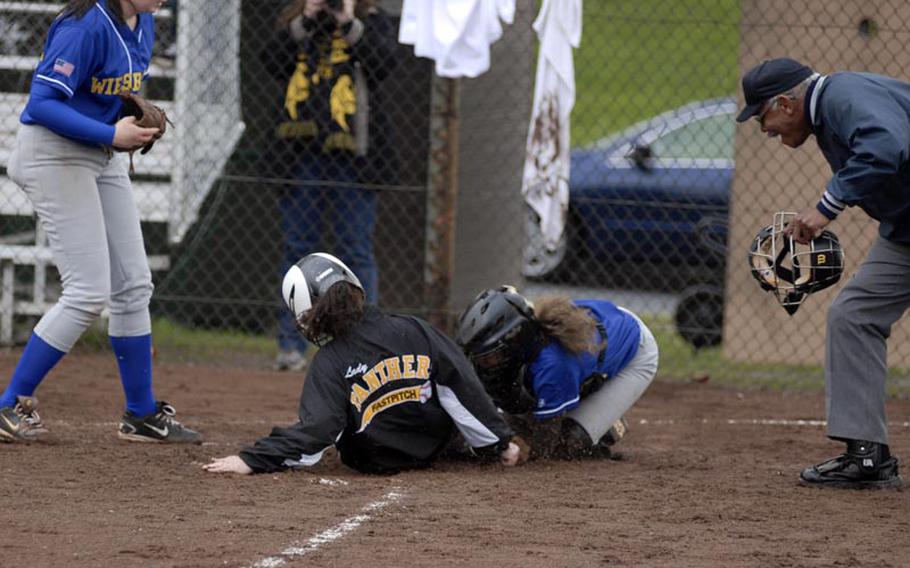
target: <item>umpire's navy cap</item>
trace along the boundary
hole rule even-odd
[[[811,68],[790,58],[778,58],[764,61],[748,71],[742,79],[742,86],[746,105],[737,118],[737,122],[742,122],[759,113],[762,105],[765,101],[794,87],[811,76],[813,72]]]

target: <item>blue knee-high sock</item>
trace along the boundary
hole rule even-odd
[[[126,337],[110,337],[110,341],[116,356],[127,405],[127,409],[135,416],[143,417],[156,412],[156,403],[152,389],[152,346],[150,333],[142,336]]]
[[[53,347],[33,332],[20,358],[10,383],[0,398],[0,408],[14,405],[18,395],[31,396],[47,374],[59,361],[66,353]]]

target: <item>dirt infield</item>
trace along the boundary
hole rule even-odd
[[[199,467],[211,457],[229,454],[275,425],[293,422],[302,377],[268,372],[160,364],[156,371],[157,395],[176,406],[179,418],[203,432],[208,442],[200,447],[145,446],[118,441],[115,431],[123,399],[113,357],[74,354],[64,360],[38,392],[51,440],[30,446],[0,445],[0,494],[5,519],[0,534],[0,563],[4,566],[328,566],[534,567],[619,566],[697,567],[782,566],[910,566],[910,492],[826,491],[799,487],[795,481],[799,468],[840,451],[823,435],[823,395],[737,391],[706,384],[655,383],[628,416],[632,433],[620,444],[625,460],[575,462],[535,461],[516,469],[448,462],[430,470],[373,478],[351,472],[331,458],[314,471],[245,477],[226,477],[203,473]],[[910,401],[894,400],[889,405],[893,452],[910,460]],[[19,351],[0,351],[0,374],[6,383]]]

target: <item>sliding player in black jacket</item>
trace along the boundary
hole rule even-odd
[[[272,433],[236,455],[215,459],[204,467],[207,471],[247,474],[274,471],[317,464],[328,447],[335,445],[344,464],[363,473],[389,473],[428,466],[454,436],[456,428],[477,454],[498,457],[504,465],[516,465],[520,454],[518,446],[510,441],[513,433],[487,396],[469,361],[454,342],[420,318],[385,314],[372,306],[365,306],[363,288],[356,276],[338,259],[322,252],[306,256],[289,270],[283,281],[283,295],[302,335],[321,347],[308,371],[299,407],[299,422],[288,428],[273,428]]]

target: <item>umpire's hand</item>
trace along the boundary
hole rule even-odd
[[[803,244],[807,244],[820,233],[830,220],[820,212],[813,206],[805,209],[797,214],[787,225],[784,230],[785,235],[790,236],[799,243]]]

